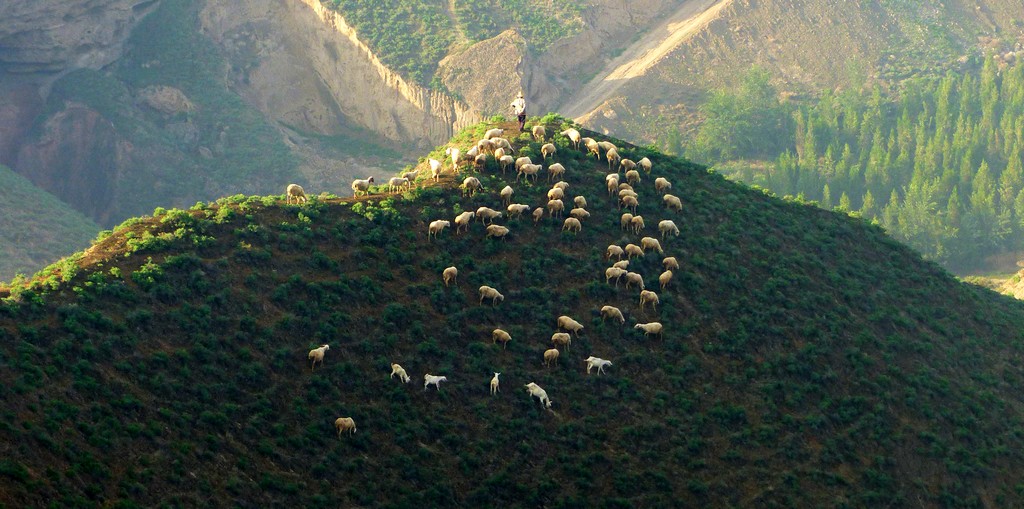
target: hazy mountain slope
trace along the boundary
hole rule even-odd
[[[60,257],[71,254],[75,250],[86,247],[98,234],[100,227],[50,194],[35,187],[28,181],[0,164],[0,281],[9,281],[18,273],[30,275]]]
[[[479,222],[459,236],[450,229],[427,241],[426,223],[483,205],[498,208],[505,180],[491,168],[483,177],[486,192],[463,198],[448,177],[441,186],[397,196],[283,206],[280,197],[237,197],[189,211],[172,211],[128,223],[84,253],[74,276],[55,267],[50,281],[32,289],[15,288],[0,310],[0,503],[13,506],[61,505],[422,506],[744,506],[1020,506],[1019,473],[1024,461],[1019,394],[1022,304],[962,283],[859,220],[766,196],[681,161],[650,153],[656,169],[636,186],[649,233],[660,218],[672,217],[683,231],[662,245],[682,263],[656,310],[639,311],[636,291],[604,282],[605,246],[639,241],[619,228],[619,211],[604,190],[605,163],[584,158],[560,141],[557,159],[568,167],[569,196],[584,195],[592,215],[577,236],[559,231],[561,221],[499,220],[512,230],[508,240],[485,239]],[[572,315],[587,327],[551,369],[540,364],[560,314]],[[666,212],[652,186],[655,175],[668,177],[685,207],[681,213]],[[548,187],[544,174],[535,186],[515,182],[515,201],[539,206]],[[655,288],[662,258],[652,252],[629,265]],[[528,398],[521,386],[537,381],[555,402],[549,413]],[[615,362],[606,375],[585,374],[582,360],[592,354]],[[487,283],[506,295],[498,306],[478,305],[476,288]],[[320,343],[330,343],[324,367],[310,373],[306,352]],[[643,338],[631,325],[655,319],[665,324],[664,338]],[[338,440],[331,423],[339,416],[354,416],[359,432]],[[596,310],[609,303],[626,312],[627,324],[602,323]],[[414,378],[408,386],[388,378],[390,362],[400,362]],[[449,376],[439,391],[419,387],[424,372]],[[457,287],[444,288],[439,272],[451,264],[461,270]],[[513,334],[507,351],[490,341],[495,326]],[[490,397],[486,384],[495,371],[502,372],[502,393]],[[464,149],[489,126],[481,126],[455,140]],[[517,152],[537,156],[538,143]],[[626,156],[645,155],[620,143]]]

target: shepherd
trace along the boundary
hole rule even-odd
[[[523,132],[525,124],[526,116],[525,108],[526,108],[525,100],[521,90],[518,94],[516,99],[510,105],[519,123],[519,128],[520,132]]]

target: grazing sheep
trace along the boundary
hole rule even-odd
[[[562,200],[558,199],[548,200],[547,207],[549,214],[553,219],[557,217],[561,217],[564,210],[564,205]]]
[[[569,128],[559,134],[568,137],[576,150],[579,150],[581,139],[581,135],[579,131],[573,128]]]
[[[591,143],[597,143],[595,142],[597,141],[592,138],[588,137],[582,137],[581,139],[581,143],[585,146],[590,144]]]
[[[549,200],[562,199],[565,195],[564,190],[560,188],[554,187],[547,192],[547,197]]]
[[[625,320],[621,311],[616,307],[608,305],[604,305],[600,310],[603,321],[610,318],[619,320],[620,324],[624,324]]]
[[[672,220],[663,220],[658,223],[658,228],[662,235],[663,240],[669,234],[676,236],[678,236],[680,232],[678,228]]]
[[[551,339],[552,343],[556,346],[561,346],[567,349],[571,343],[571,335],[567,333],[561,332],[557,332],[552,335]]]
[[[457,227],[456,233],[459,233],[462,229],[466,229],[468,232],[469,225],[475,217],[475,213],[471,211],[466,211],[459,214],[455,219],[455,223]]]
[[[518,181],[521,176],[525,176],[525,179],[527,182],[532,175],[534,182],[536,182],[538,173],[542,170],[543,166],[539,164],[524,164],[518,168],[518,171],[516,181]]]
[[[559,163],[554,163],[549,166],[548,169],[549,174],[548,181],[554,180],[556,177],[560,178],[566,171],[563,165]]]
[[[625,246],[625,251],[627,255],[627,258],[631,260],[635,256],[640,257],[644,257],[644,251],[641,247],[631,243]]]
[[[307,202],[307,198],[302,187],[296,184],[289,184],[286,188],[286,203],[290,203],[294,198],[295,204],[303,203]]]
[[[532,164],[532,160],[527,156],[522,156],[515,160],[515,169],[518,171],[520,167],[526,164]]]
[[[613,264],[612,266],[616,268],[624,269],[628,269],[630,262],[629,260],[620,260]]]
[[[490,390],[492,395],[493,395],[500,391],[499,387],[500,381],[499,383],[499,378],[500,372],[495,372],[493,377],[490,382]]]
[[[406,371],[403,367],[396,363],[391,363],[392,370],[391,374],[389,378],[393,378],[397,375],[402,383],[407,383],[411,380]]]
[[[492,344],[495,344],[500,341],[503,345],[503,349],[507,349],[507,343],[512,339],[509,333],[501,329],[494,329],[492,332]]]
[[[645,157],[637,162],[639,167],[643,169],[646,173],[650,174],[652,168],[652,164],[649,158]]]
[[[618,175],[616,174],[614,179],[606,179],[606,183],[609,196],[614,196],[618,190],[619,183],[618,179]]]
[[[482,185],[479,180],[475,177],[470,176],[465,178],[462,184],[463,192],[463,196],[468,195],[472,196],[479,190],[483,189]]]
[[[679,265],[675,257],[667,257],[663,259],[663,267],[666,269],[677,270],[679,269]]]
[[[663,254],[663,251],[659,241],[652,237],[643,237],[641,240],[641,247],[645,252],[650,249],[653,249],[659,253],[659,254]]]
[[[479,303],[482,305],[483,300],[488,299],[492,299],[492,307],[496,305],[497,302],[503,302],[504,296],[494,288],[485,285],[480,287],[478,291],[480,296]]]
[[[657,312],[657,305],[659,302],[658,296],[655,292],[646,290],[642,290],[640,294],[640,310],[643,311],[645,304],[650,303],[653,307],[655,312]]]
[[[574,198],[574,204],[579,208],[586,208],[587,206],[587,201],[585,197],[583,196],[577,196],[575,197]]]
[[[440,382],[447,382],[446,376],[437,376],[429,374],[424,374],[424,392],[428,387],[430,385],[434,385],[439,392],[440,389]]]
[[[640,183],[641,181],[639,172],[635,170],[628,170],[625,174],[627,181],[630,185],[634,185]]]
[[[486,131],[484,135],[484,139],[490,140],[490,139],[503,136],[504,132],[504,129],[498,128],[494,128]]]
[[[431,171],[431,175],[432,179],[436,181],[438,180],[442,170],[442,163],[436,159],[430,158],[428,160],[428,164]],[[458,156],[458,149],[452,149],[453,158]],[[454,172],[457,174],[457,171]]]
[[[608,162],[609,167],[609,171],[616,165],[618,164],[621,158],[617,150],[613,147],[606,152],[606,158]]]
[[[353,418],[349,417],[338,417],[334,423],[337,431],[338,436],[340,439],[344,431],[350,432],[350,434],[354,434],[357,431],[355,422]]]
[[[661,323],[657,322],[651,322],[649,323],[641,324],[639,323],[634,326],[635,329],[639,329],[644,331],[645,336],[655,335],[662,336],[663,327]]]
[[[575,217],[569,217],[564,220],[563,225],[562,231],[568,230],[571,232],[580,233],[582,228],[580,220]]]
[[[432,235],[436,238],[443,229],[450,226],[451,222],[446,220],[435,220],[430,223],[428,227],[428,241]]]
[[[619,189],[618,196],[620,200],[626,197],[638,198],[638,194],[632,189]]]
[[[542,219],[544,212],[545,209],[542,207],[537,207],[532,214],[534,224],[536,225]]]
[[[474,157],[474,166],[478,171],[482,171],[485,169],[487,160],[487,155],[483,154],[480,154]]]
[[[308,359],[311,360],[311,372],[315,367],[318,362],[323,366],[324,356],[326,351],[329,350],[329,345],[325,344],[317,348],[310,350],[308,354]]]
[[[511,199],[514,192],[513,188],[510,186],[505,186],[499,193],[502,200],[502,204],[507,206],[511,203]]]
[[[543,141],[546,136],[546,128],[542,125],[534,125],[531,130],[533,138],[537,141]]]
[[[578,337],[579,335],[579,331],[583,330],[584,326],[570,317],[565,315],[561,315],[557,320],[557,327],[560,329],[564,329],[573,333]]]
[[[556,154],[557,150],[554,144],[550,143],[542,145],[541,149],[542,159],[546,160],[549,156],[553,157]]]
[[[531,209],[530,205],[520,204],[510,204],[507,208],[508,215],[509,219],[520,217],[525,213],[530,211]]]
[[[636,215],[631,220],[631,229],[633,233],[639,235],[645,228],[645,222],[642,216]]]
[[[620,246],[616,245],[609,245],[606,251],[606,258],[609,259],[613,256],[616,256],[619,261],[624,254],[624,250]]]
[[[616,267],[611,267],[605,270],[606,279],[606,283],[612,281],[610,280],[615,279],[615,286],[617,287],[618,282],[621,277],[627,274],[627,271],[624,269]]]
[[[681,200],[677,197],[670,194],[666,194],[663,198],[664,204],[670,209],[674,210],[678,212],[682,210],[682,205]]]
[[[452,160],[452,169],[457,176],[458,172],[458,164],[460,156],[460,149],[456,147],[448,147],[445,151],[445,155],[450,156]],[[432,167],[432,176],[436,179],[437,175],[433,171]]]
[[[671,280],[673,276],[673,272],[671,270],[667,270],[660,274],[659,277],[660,289],[664,290]]]
[[[505,149],[502,147],[496,147],[493,153],[493,156],[496,161],[499,160],[506,155]]]
[[[506,226],[496,225],[493,224],[488,226],[487,225],[485,238],[492,238],[490,237],[498,238],[502,240],[507,236],[510,230]]]
[[[358,196],[361,192],[369,195],[369,185],[374,182],[374,177],[370,176],[369,178],[365,179],[357,179],[352,182],[351,187],[353,191],[355,196]]]
[[[475,145],[468,150],[464,153],[466,159],[471,160],[475,159],[479,154],[480,156],[480,151],[478,146]]]
[[[388,186],[389,192],[395,192],[396,190],[400,190],[410,187],[410,183],[409,179],[402,177],[393,177],[389,179]]]
[[[458,270],[455,266],[451,266],[444,269],[442,275],[445,286],[448,287],[450,282],[457,283]]]
[[[508,168],[514,164],[514,158],[510,155],[503,155],[498,161],[501,170],[504,175]]]
[[[634,272],[628,272],[625,274],[626,282],[626,286],[627,290],[631,285],[637,285],[642,291],[646,288],[641,274]]]
[[[622,214],[620,218],[620,226],[622,230],[629,230],[632,228],[632,224],[633,214],[627,212]]]
[[[552,403],[547,394],[545,390],[535,383],[531,382],[531,383],[525,385],[527,391],[532,398],[534,397],[538,398],[543,407],[550,408]]]
[[[481,224],[488,224],[494,220],[494,219],[502,217],[502,213],[494,210],[487,207],[479,207],[475,213],[476,217],[480,218]]]
[[[628,174],[628,171],[636,169],[636,163],[630,159],[624,158],[619,162],[620,169],[625,170]]]
[[[657,192],[662,192],[672,188],[672,183],[663,177],[659,177],[655,179],[655,188]]]
[[[575,208],[570,211],[570,216],[579,220],[586,219],[590,217],[590,213],[583,208]]]
[[[497,148],[497,145],[490,140],[487,139],[483,139],[478,141],[477,145],[476,145],[479,151],[479,155],[493,154]]]
[[[543,355],[544,363],[545,366],[549,367],[553,364],[557,364],[557,360],[560,354],[559,350],[553,348],[545,351]]]
[[[514,153],[514,150],[510,142],[505,138],[498,137],[500,138],[492,138],[491,141],[497,148],[501,148],[508,154]]]
[[[600,147],[597,141],[590,140],[589,142],[584,145],[587,147],[588,154],[594,154],[597,159],[600,160]]]
[[[636,214],[638,205],[638,201],[636,197],[632,196],[623,196],[621,200],[621,204],[620,208],[627,208],[631,210],[633,214]]]
[[[401,177],[407,179],[411,185],[415,180],[418,175],[420,170],[414,170],[412,171],[406,172],[401,175]]]
[[[612,150],[616,150],[617,152],[617,147],[612,143],[608,141],[599,141],[598,144],[602,150],[606,152]]]
[[[555,183],[552,187],[561,189],[564,191],[569,188],[569,184],[564,181],[560,181]]]
[[[592,368],[597,367],[598,371],[598,375],[604,373],[604,367],[613,365],[611,361],[591,356],[584,360],[584,362],[587,362],[587,374],[589,375]]]

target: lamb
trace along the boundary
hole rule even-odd
[[[504,296],[499,292],[495,289],[489,286],[484,285],[479,288],[479,292],[480,298],[479,302],[482,306],[482,302],[486,299],[492,299],[492,307],[496,305],[497,302],[503,302]]]
[[[457,227],[456,233],[458,233],[464,228],[468,231],[469,224],[471,223],[475,216],[475,213],[471,211],[465,211],[458,215],[455,219],[455,223]]]
[[[509,167],[513,166],[514,162],[514,158],[510,155],[503,155],[498,161],[500,168],[504,175]]]
[[[482,224],[490,224],[494,219],[502,217],[502,213],[489,208],[484,206],[482,206],[476,210],[475,214],[480,220]]]
[[[486,131],[484,135],[484,139],[490,140],[490,139],[503,136],[504,132],[504,129],[498,128],[494,128]]]
[[[525,213],[530,211],[531,207],[529,205],[521,204],[511,204],[507,206],[508,216],[510,219],[520,217]]]
[[[395,190],[399,190],[410,187],[410,182],[408,178],[400,177],[393,177],[389,179],[388,186],[390,192],[395,192]]]
[[[643,311],[646,303],[651,303],[653,307],[655,312],[658,311],[656,307],[659,302],[658,296],[655,292],[646,290],[642,290],[640,294],[640,310]]]
[[[545,209],[542,207],[537,207],[532,214],[533,219],[535,226],[542,219],[544,212]]]
[[[324,344],[317,348],[310,350],[308,354],[308,359],[311,360],[311,372],[315,367],[318,362],[323,366],[324,356],[326,351],[330,349],[328,344]]]
[[[613,264],[612,266],[616,268],[624,269],[628,269],[630,262],[629,260],[620,260]]]
[[[448,287],[451,282],[457,283],[458,270],[455,266],[451,266],[444,269],[442,273],[443,280],[446,287]]]
[[[663,259],[663,264],[664,268],[668,269],[677,270],[679,269],[679,265],[675,257],[667,257]]]
[[[496,225],[493,224],[488,226],[487,225],[485,238],[492,238],[490,237],[498,238],[502,240],[506,237],[510,230],[506,226]]]
[[[543,141],[546,136],[546,128],[542,125],[534,125],[531,130],[533,138],[537,141]]]
[[[499,193],[502,200],[502,204],[507,206],[511,203],[511,199],[514,192],[513,188],[510,186],[505,186]]]
[[[452,160],[452,169],[457,176],[458,172],[458,164],[460,156],[460,149],[456,147],[447,147],[444,154],[450,156]],[[437,174],[434,173],[432,167],[432,174],[436,180]]]
[[[307,202],[307,198],[302,187],[296,184],[289,184],[286,188],[286,203],[290,203],[294,198],[295,204],[303,203]]]
[[[627,171],[634,170],[637,166],[635,162],[627,158],[622,158],[619,164],[621,169],[623,169]]]
[[[563,189],[555,187],[548,191],[547,196],[548,200],[562,199],[565,195]]]
[[[679,236],[680,232],[678,228],[672,220],[663,220],[658,223],[658,228],[661,233],[663,238],[670,234],[675,236]]]
[[[587,206],[587,201],[585,197],[583,196],[577,196],[575,197],[574,198],[574,204],[579,208],[586,208]]]
[[[659,241],[652,237],[643,237],[641,240],[641,247],[645,252],[649,249],[653,249],[659,253],[659,254],[663,254],[663,251]]]
[[[682,210],[682,204],[679,198],[675,196],[670,194],[666,194],[663,198],[663,203],[669,208],[678,212]]]
[[[638,201],[636,197],[632,196],[625,196],[621,198],[620,208],[627,208],[631,210],[635,215],[638,205]]]
[[[652,168],[652,164],[649,158],[645,157],[638,161],[638,166],[642,168],[646,173],[650,174]]]
[[[557,332],[552,335],[551,339],[552,343],[556,346],[564,346],[567,350],[571,342],[571,338],[570,334],[562,332]]]
[[[428,227],[428,241],[432,235],[436,238],[443,229],[450,226],[451,222],[446,220],[435,220],[430,223]]]
[[[597,367],[598,371],[598,375],[604,373],[604,367],[613,365],[611,361],[591,356],[584,360],[584,362],[587,362],[587,374],[589,375],[592,368]]]
[[[620,246],[616,245],[609,245],[606,251],[606,258],[609,259],[613,256],[616,256],[618,260],[622,260],[621,259],[624,253],[624,251]]]
[[[659,277],[660,289],[664,290],[671,280],[673,276],[673,272],[671,270],[667,270],[660,274]]]
[[[552,403],[547,394],[545,390],[535,383],[531,381],[531,383],[525,385],[526,389],[530,396],[538,398],[543,407],[550,408]]]
[[[439,392],[440,389],[440,382],[447,382],[446,376],[437,376],[429,374],[424,374],[424,391],[427,390],[429,385],[434,385]]]
[[[618,319],[620,322],[620,324],[624,324],[625,320],[621,311],[616,307],[608,305],[604,305],[600,310],[602,318],[602,322],[609,318],[614,319]]]
[[[576,150],[579,150],[579,146],[581,141],[581,135],[579,131],[573,128],[569,128],[559,134],[569,138],[573,145]]]
[[[614,165],[618,164],[621,158],[617,150],[613,147],[606,152],[606,158],[608,162],[609,167],[609,171],[612,169]]]
[[[442,170],[442,163],[436,159],[430,158],[428,160],[428,164],[431,171],[431,175],[433,180],[438,181]],[[452,148],[453,163],[458,155],[458,149]],[[453,170],[454,168],[457,175],[457,169],[455,169],[455,165],[453,164]]]
[[[518,181],[520,176],[525,176],[524,180],[529,181],[529,177],[532,176],[535,183],[537,179],[537,174],[543,169],[542,165],[538,164],[524,164],[518,168],[518,172],[516,180]]]
[[[644,257],[644,251],[641,247],[631,243],[625,246],[625,251],[629,260],[631,260],[634,256],[640,257]]]
[[[626,179],[629,184],[634,185],[640,183],[641,181],[639,172],[635,170],[630,170],[625,173]]]
[[[579,331],[583,330],[584,326],[570,317],[565,315],[563,315],[558,318],[557,323],[557,327],[560,329],[564,329],[573,333],[578,337],[579,335]]]
[[[512,339],[509,333],[501,329],[494,329],[492,332],[492,344],[495,344],[500,341],[503,345],[503,349],[507,349],[507,343]]]
[[[618,282],[621,277],[627,274],[627,271],[624,269],[615,267],[611,267],[605,270],[606,279],[606,283],[612,281],[610,280],[615,279],[615,286],[617,287]]]
[[[657,322],[651,322],[642,324],[639,323],[634,326],[635,329],[639,329],[644,331],[645,336],[655,335],[662,336],[663,327],[661,323]]]
[[[351,187],[356,197],[361,192],[369,195],[369,185],[374,182],[374,177],[370,176],[369,178],[365,179],[357,179],[352,182]]]
[[[599,161],[600,155],[600,148],[599,144],[595,141],[591,140],[590,142],[586,143],[587,151],[588,149],[588,154],[594,154]]]
[[[637,285],[642,291],[646,288],[641,274],[634,272],[628,272],[625,274],[626,280],[626,286],[627,290],[631,285]]]
[[[556,154],[557,150],[554,144],[550,143],[546,143],[541,147],[542,159],[546,160],[549,156],[553,157]]]
[[[672,188],[672,183],[663,177],[659,177],[655,179],[655,188],[657,192],[662,192]]]
[[[556,177],[560,178],[566,171],[563,165],[559,163],[554,163],[549,166],[548,169],[549,174],[548,181],[554,180]]]
[[[407,383],[411,380],[406,371],[403,367],[396,363],[391,363],[392,370],[390,378],[393,378],[397,375],[402,383]]]
[[[580,220],[575,217],[569,217],[564,220],[562,231],[568,230],[571,232],[580,233],[582,228]]]
[[[499,378],[500,372],[495,372],[493,377],[490,382],[490,386],[491,394],[493,395],[499,392]]]
[[[553,364],[557,364],[557,360],[560,354],[559,350],[553,348],[545,351],[543,355],[544,361],[544,365],[549,367]]]
[[[353,418],[349,417],[340,417],[335,420],[335,425],[337,432],[339,438],[341,438],[342,434],[347,431],[353,434],[357,431],[355,422]]]
[[[558,199],[549,200],[547,204],[547,208],[552,218],[561,217],[564,207],[562,200]]]
[[[469,193],[469,196],[473,196],[477,190],[483,190],[481,182],[475,177],[470,176],[465,178],[462,184],[463,192],[463,196]]]
[[[642,216],[636,215],[631,220],[631,229],[634,234],[640,234],[645,228],[645,222]]]
[[[622,230],[627,230],[631,229],[633,214],[627,212],[622,214],[620,218],[620,226]]]
[[[586,219],[590,217],[590,213],[582,208],[575,208],[570,211],[570,216],[579,220]]]

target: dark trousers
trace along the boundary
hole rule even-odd
[[[517,117],[519,123],[519,127],[520,131],[524,130],[525,123],[526,117],[526,113],[524,112],[520,113]]]

